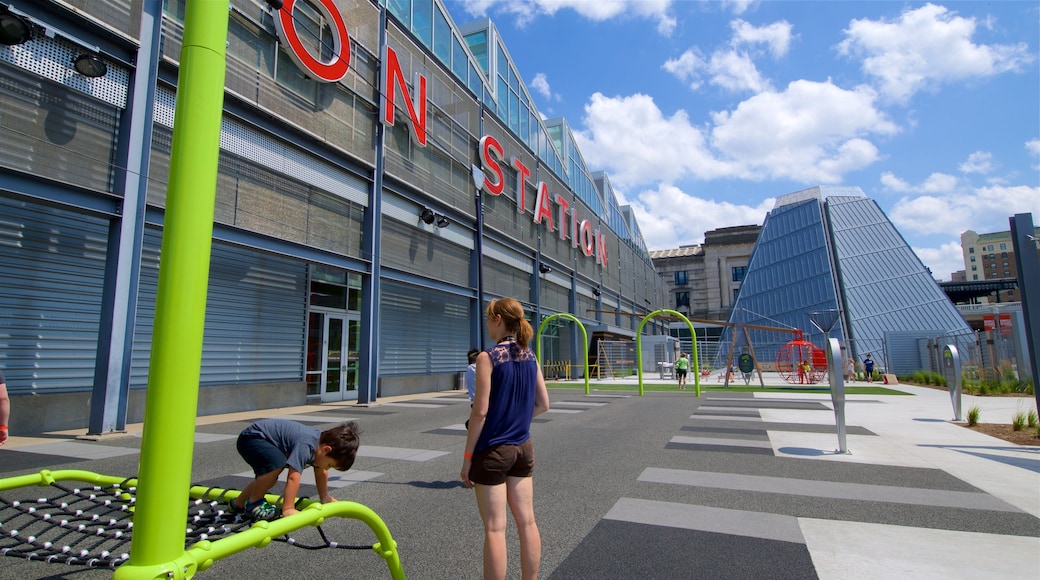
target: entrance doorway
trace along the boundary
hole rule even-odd
[[[356,315],[311,311],[309,319],[309,331],[307,353],[307,367],[306,376],[308,396],[320,396],[320,402],[333,402],[353,399],[357,398],[358,360],[358,345],[360,337],[360,316]]]

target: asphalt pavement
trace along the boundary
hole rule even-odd
[[[920,578],[1040,578],[1040,447],[1014,445],[953,424],[951,400],[945,391],[895,384],[902,395],[848,395],[845,404],[847,453],[842,453],[829,393],[747,393],[687,390],[639,394],[635,383],[603,380],[623,390],[550,388],[551,410],[534,422],[536,512],[543,542],[542,579],[814,578],[831,579]],[[234,449],[235,436],[255,418],[286,416],[320,429],[351,418],[363,428],[361,450],[352,470],[334,475],[329,485],[337,499],[361,502],[381,516],[396,541],[406,576],[419,580],[481,578],[482,530],[472,491],[461,486],[458,476],[469,406],[462,391],[381,400],[370,406],[339,403],[198,418],[192,483],[240,490],[252,475]],[[140,425],[132,425],[127,434],[90,441],[77,438],[82,432],[49,433],[35,438],[13,437],[0,451],[0,478],[56,469],[83,469],[110,475],[135,476],[139,459]],[[296,575],[309,578],[368,579],[389,578],[386,563],[371,550],[311,550],[276,542],[218,560],[197,578],[254,579]],[[109,578],[112,571],[0,557],[0,578]],[[963,397],[962,409],[979,406],[983,422],[1010,423],[1014,413],[1033,409],[1033,398]],[[368,545],[376,541],[367,526],[353,519],[329,518],[321,527],[330,540],[347,545]],[[519,578],[518,544],[512,522],[509,531],[510,578]],[[0,492],[4,499],[30,499],[43,493],[36,487]],[[318,537],[310,527],[292,534],[303,543]],[[306,477],[300,494],[315,494]],[[0,533],[12,531],[0,520]]]

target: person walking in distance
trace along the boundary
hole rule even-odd
[[[686,356],[686,353],[682,352],[676,361],[674,366],[676,377],[678,381],[678,386],[679,390],[685,390],[687,376],[689,368],[689,360]]]
[[[872,358],[870,353],[868,353],[865,358],[863,362],[866,378],[867,382],[873,382],[873,378],[874,362]]]
[[[541,556],[541,540],[534,512],[533,484],[534,452],[530,429],[532,418],[549,410],[549,398],[540,366],[528,344],[534,333],[519,302],[510,298],[491,300],[486,309],[488,335],[498,344],[478,354],[476,365],[476,388],[463,455],[460,477],[465,487],[474,489],[478,508],[484,527],[483,558],[483,577],[487,580],[504,580],[507,570],[507,548],[506,543],[507,507],[515,519],[520,546],[521,576],[523,580],[537,579]]]

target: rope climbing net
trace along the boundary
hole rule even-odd
[[[71,487],[54,481],[40,493],[45,495],[34,499],[12,500],[0,496],[0,555],[71,565],[115,568],[128,561],[133,528],[133,517],[136,498],[135,479],[127,479],[120,483]],[[254,522],[242,514],[229,514],[227,490],[216,490],[216,499],[191,499],[188,510],[186,532],[186,548],[205,540],[214,541],[251,527]],[[314,543],[299,542],[287,534],[272,539],[308,550],[331,548],[371,550],[373,545],[348,545],[330,541],[320,526],[316,526],[321,541]],[[202,497],[212,497],[207,491]]]

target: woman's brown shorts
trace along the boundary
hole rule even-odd
[[[533,474],[534,460],[533,442],[529,439],[520,445],[499,445],[476,452],[472,460],[470,471],[470,480],[475,483],[483,485],[499,485],[505,482],[507,477],[529,477]]]

